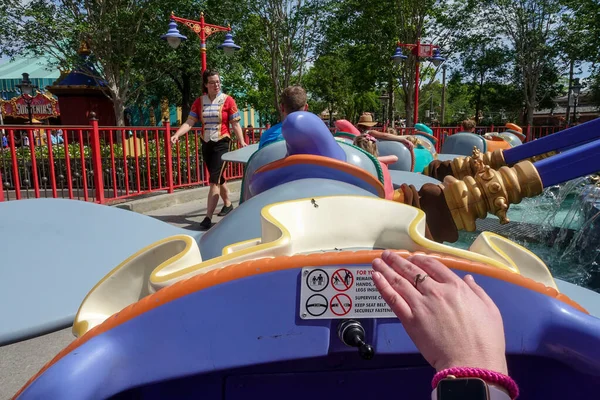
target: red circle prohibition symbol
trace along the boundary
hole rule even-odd
[[[336,294],[330,301],[330,308],[333,314],[337,316],[343,316],[349,313],[352,308],[352,300],[348,295],[344,294]]]
[[[331,281],[332,283],[332,287],[336,290],[340,292],[344,292],[351,288],[354,282],[354,277],[351,271],[347,269],[343,268],[335,271],[332,275]]]

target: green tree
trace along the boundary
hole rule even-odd
[[[472,106],[471,100],[472,96],[470,88],[468,84],[463,83],[463,74],[459,71],[455,71],[450,77],[447,86],[448,103],[446,107],[446,112],[447,118],[455,124],[474,114],[474,109]]]
[[[600,69],[598,66],[598,60],[600,60],[600,22],[600,3],[596,0],[564,0],[563,3],[569,8],[563,17],[564,25],[559,35],[558,47],[566,59],[571,62],[570,69],[570,77],[569,82],[571,82],[573,77],[573,69],[579,67],[581,61],[593,62],[592,74],[589,78],[593,101],[600,106]],[[571,113],[568,106],[567,111],[568,115]]]
[[[463,63],[462,66],[465,74],[471,77],[476,91],[475,100],[475,119],[478,124],[480,113],[484,108],[484,93],[487,83],[492,82],[500,82],[509,75],[511,55],[509,49],[502,45],[494,44],[490,44],[490,37],[485,34],[480,35],[470,35],[462,39],[460,45]]]
[[[306,88],[312,95],[313,100],[317,100],[322,102],[330,112],[330,126],[332,126],[333,112],[343,113],[346,117],[349,104],[350,96],[352,85],[349,74],[350,64],[338,54],[331,54],[321,56],[316,60],[313,66],[307,73],[304,80]]]
[[[462,30],[462,22],[468,16],[463,12],[465,1],[427,0],[422,1],[404,0],[385,0],[374,2],[366,2],[358,0],[348,0],[343,2],[332,3],[331,14],[324,35],[324,40],[318,49],[318,54],[327,54],[342,48],[348,48],[347,57],[353,68],[355,90],[366,93],[375,89],[380,91],[384,90],[389,94],[388,107],[388,119],[393,120],[395,111],[396,95],[400,96],[399,102],[404,105],[402,114],[406,114],[408,126],[413,124],[412,118],[414,106],[416,56],[409,55],[408,60],[396,67],[389,58],[394,52],[398,40],[406,44],[416,43],[418,38],[425,43],[432,41],[444,49],[449,48],[455,32]],[[423,88],[431,84],[435,76],[436,68],[429,68],[427,63],[420,63],[424,79],[420,82]]]
[[[482,10],[478,21],[482,24],[486,23],[498,33],[509,40],[515,55],[515,62],[519,71],[519,79],[525,105],[525,123],[529,125],[533,124],[533,114],[538,105],[540,79],[545,69],[548,65],[553,63],[556,52],[553,46],[562,21],[564,9],[559,0],[486,0],[481,3]]]
[[[562,2],[568,9],[563,15],[563,21],[566,28],[559,32],[563,37],[565,32],[573,33],[565,40],[559,40],[560,45],[567,51],[576,51],[579,59],[585,61],[589,61],[597,63],[600,58],[600,17],[600,3],[596,0],[563,0]]]
[[[127,102],[136,95],[134,85],[139,76],[135,69],[136,44],[144,27],[148,22],[151,0],[108,0],[101,2],[95,2],[80,0],[36,0],[26,3],[7,0],[4,18],[8,20],[8,27],[0,31],[0,53],[8,55],[27,54],[51,56],[54,60],[54,65],[64,70],[78,67],[91,77],[105,84],[106,94],[112,101],[117,125],[124,125],[124,112]],[[77,56],[77,50],[82,42],[86,42],[92,53],[92,60],[95,68],[85,68]]]
[[[187,116],[195,98],[201,95],[201,65],[200,40],[194,31],[183,24],[178,24],[178,30],[188,38],[176,49],[172,49],[166,42],[159,39],[166,31],[171,11],[180,17],[192,20],[199,20],[200,12],[204,12],[206,23],[224,26],[233,21],[241,20],[242,11],[229,0],[218,2],[210,0],[201,3],[197,0],[183,0],[176,2],[172,0],[153,0],[152,14],[148,16],[150,21],[142,34],[145,39],[137,41],[136,65],[142,83],[145,89],[137,99],[141,103],[145,102],[147,98],[160,99],[167,98],[171,104],[181,105],[183,120]],[[247,79],[248,74],[244,59],[247,48],[247,35],[243,35],[243,26],[233,24],[235,40],[243,48],[233,56],[226,56],[217,47],[224,39],[225,32],[216,32],[207,39],[207,66],[218,69],[222,77],[223,87],[226,92],[233,95],[240,106],[248,101],[248,93],[252,85]]]
[[[242,7],[247,11],[242,18],[241,23],[249,33],[253,33],[253,43],[247,43],[251,54],[252,72],[260,78],[261,73],[255,73],[260,69],[267,71],[271,80],[272,105],[275,110],[279,111],[279,98],[283,89],[292,84],[301,83],[306,70],[307,63],[311,60],[312,52],[318,40],[319,28],[325,20],[320,13],[324,0],[257,0],[246,2]]]

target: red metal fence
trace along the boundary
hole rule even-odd
[[[192,129],[174,145],[169,140],[176,130],[167,123],[160,127],[99,127],[97,120],[92,119],[89,126],[2,126],[0,131],[4,137],[0,149],[0,181],[2,185],[0,192],[0,201],[46,197],[75,199],[98,202],[102,204],[154,192],[163,191],[169,193],[181,188],[207,185],[207,174],[202,159],[198,134],[200,129]],[[556,132],[559,128],[552,127],[530,127],[527,138],[534,139]],[[460,128],[454,127],[433,127],[435,137],[439,139],[438,151],[446,136],[454,133]],[[264,128],[244,129],[247,144],[257,143]],[[239,164],[228,164],[226,174],[229,179],[242,178],[243,166]],[[400,128],[399,134],[405,135],[414,133],[412,128]],[[482,132],[494,131],[494,127],[477,127]],[[237,148],[234,142],[232,149]]]

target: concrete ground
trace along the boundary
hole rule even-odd
[[[71,328],[67,328],[59,331],[28,340],[1,347],[0,348],[0,399],[4,400],[9,399],[35,374],[49,361],[67,345],[75,339],[71,332]]]
[[[145,215],[151,216],[162,221],[185,229],[200,230],[199,225],[206,215],[206,199],[202,198],[197,200],[179,204],[168,207],[146,212]],[[239,192],[230,192],[230,199],[236,208],[239,201]],[[211,219],[214,224],[219,222],[222,218],[216,215]],[[221,209],[223,205],[222,201],[220,200],[215,212],[218,213]]]
[[[32,339],[0,347],[0,400],[10,399],[24,384],[61,350],[74,340],[70,327]],[[198,225],[206,215],[206,202],[207,188],[198,188],[171,194],[167,194],[119,204],[118,207],[125,208],[148,215],[168,223],[185,229],[200,230]],[[233,182],[230,186],[230,198],[236,208],[239,201],[239,182]],[[222,218],[215,215],[212,220],[216,224]],[[220,211],[223,204],[220,199],[216,212]]]

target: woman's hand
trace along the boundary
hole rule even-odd
[[[184,135],[192,128],[195,123],[195,120],[190,117],[187,120],[177,131],[170,139],[171,139],[172,144],[176,144],[180,137]]]
[[[243,140],[245,139],[240,139],[238,142],[238,148],[242,148],[247,146],[247,143]]]
[[[476,284],[473,277],[469,274],[462,279],[436,259],[425,256],[413,256],[406,259],[389,251],[384,251],[381,259],[375,259],[372,264],[374,269],[373,280],[381,295],[401,321],[408,334],[426,360],[438,371],[452,367],[471,367],[491,370],[507,375],[503,322],[498,308],[480,286]],[[418,274],[429,277],[419,281],[415,288],[415,280]]]

